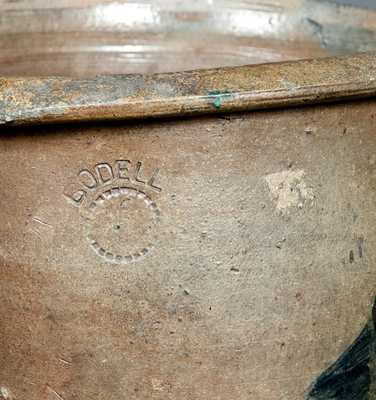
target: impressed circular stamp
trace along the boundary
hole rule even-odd
[[[139,259],[149,254],[152,250],[155,240],[156,229],[159,222],[160,212],[155,202],[146,194],[134,188],[128,187],[117,187],[106,191],[95,199],[90,205],[90,218],[87,224],[87,238],[90,245],[97,254],[110,262],[123,263],[128,263]]]
[[[81,170],[78,175],[81,187],[70,194],[65,194],[70,203],[80,208],[85,222],[85,233],[88,244],[98,257],[109,263],[122,264],[128,264],[142,259],[151,254],[157,241],[158,227],[160,220],[160,211],[150,192],[161,193],[161,188],[155,183],[159,170],[154,170],[153,174],[147,179],[141,177],[141,169],[142,165],[139,161],[135,166],[132,173],[131,162],[127,160],[118,160],[114,167],[107,163],[97,164],[93,172],[88,169]]]

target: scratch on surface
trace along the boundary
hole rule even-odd
[[[314,194],[312,188],[308,187],[304,181],[305,171],[303,170],[285,170],[277,173],[270,174],[265,177],[272,199],[276,205],[276,209],[283,214],[287,212],[288,209],[293,208],[301,209],[306,204],[314,199]]]
[[[53,389],[48,385],[46,385],[49,392],[55,396],[55,398],[57,398],[59,400],[64,400],[62,396],[60,395]]]
[[[52,225],[51,225],[37,217],[33,217],[32,220],[44,226],[46,226],[52,228]]]
[[[37,384],[27,378],[25,376],[24,378],[25,382],[26,382],[30,385],[34,386]]]
[[[42,238],[40,234],[37,230],[31,229],[29,230],[36,235],[41,241],[42,239]]]
[[[58,360],[62,363],[66,365],[71,365],[72,363],[72,362],[67,360],[63,358],[59,358]]]

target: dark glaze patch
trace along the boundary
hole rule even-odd
[[[308,390],[307,400],[326,400],[330,399],[339,400],[369,400],[374,399],[376,394],[375,389],[371,383],[374,382],[376,354],[375,349],[375,339],[376,303],[374,303],[371,320],[369,321],[353,344],[339,357],[337,361],[321,374]]]

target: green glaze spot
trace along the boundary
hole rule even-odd
[[[212,105],[217,109],[220,109],[222,105],[223,100],[224,100],[233,96],[232,95],[230,92],[226,91],[209,91],[208,94],[209,97]]]

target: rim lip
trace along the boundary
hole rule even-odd
[[[371,52],[341,57],[333,57],[245,66],[149,75],[118,75],[100,76],[90,79],[78,79],[59,77],[35,78],[0,78],[0,126],[32,125],[96,121],[139,120],[162,117],[179,117],[209,114],[224,114],[233,112],[297,106],[371,97],[376,96],[376,53]]]

